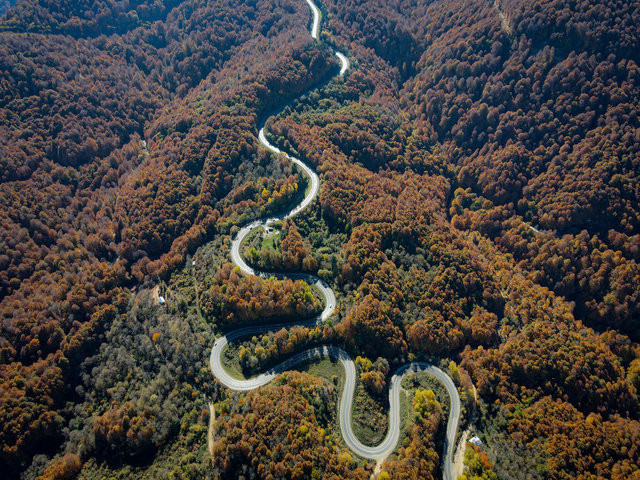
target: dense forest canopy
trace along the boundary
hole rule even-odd
[[[274,109],[289,104],[266,124],[270,141],[312,164],[322,179],[320,197],[304,214],[279,226],[278,239],[252,238],[244,258],[262,269],[314,272],[331,284],[338,296],[338,313],[322,328],[278,332],[243,343],[239,367],[252,374],[310,345],[332,343],[357,356],[364,396],[383,409],[390,371],[410,358],[444,362],[450,367],[469,412],[476,403],[473,429],[484,439],[484,450],[467,450],[468,478],[627,479],[640,476],[640,116],[640,3],[620,0],[370,0],[322,1],[321,42],[311,41],[309,8],[304,0],[69,1],[22,0],[0,2],[0,470],[9,478],[235,478],[290,478],[326,472],[328,478],[369,478],[374,466],[350,455],[334,423],[339,383],[290,372],[268,387],[240,395],[223,390],[208,370],[208,350],[219,333],[239,326],[307,318],[321,310],[320,300],[306,283],[244,276],[229,263],[230,236],[249,220],[280,212],[308,188],[297,169],[258,146],[257,127]],[[411,410],[397,453],[382,465],[378,478],[439,478],[446,406],[417,386],[406,403]],[[330,47],[338,46],[353,62],[346,77],[330,80],[339,67]],[[158,288],[168,305],[157,305]]]

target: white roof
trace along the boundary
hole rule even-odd
[[[479,437],[475,436],[469,440],[469,443],[471,443],[477,446],[479,446],[483,445],[483,443],[481,439]]]

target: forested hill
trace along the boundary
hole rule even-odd
[[[320,198],[306,213],[284,224],[273,242],[254,237],[245,257],[263,269],[306,270],[330,282],[338,297],[338,314],[323,328],[283,331],[237,344],[234,368],[251,375],[312,344],[333,343],[358,358],[362,417],[384,430],[389,370],[416,358],[448,365],[465,403],[464,421],[485,441],[467,478],[630,479],[640,476],[640,121],[640,3],[621,0],[323,0],[320,43],[310,39],[310,10],[305,0],[60,0],[0,1],[0,470],[8,478],[309,478],[329,471],[333,478],[369,478],[375,465],[351,457],[334,426],[339,383],[292,372],[248,395],[230,394],[216,383],[206,362],[215,337],[228,329],[260,322],[308,317],[322,308],[306,283],[245,277],[229,263],[230,236],[250,220],[283,211],[307,188],[297,170],[258,146],[257,127],[272,110],[295,101],[267,123],[271,142],[314,165],[322,180]],[[380,478],[439,478],[445,409],[419,388],[407,404],[414,407],[397,453],[381,467]],[[346,53],[352,64],[345,78],[330,80],[339,68],[331,47]],[[210,411],[218,413],[208,445]],[[156,287],[169,301],[159,306]]]

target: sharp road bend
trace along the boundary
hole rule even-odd
[[[391,378],[389,393],[389,428],[386,436],[380,444],[372,447],[364,445],[358,440],[352,429],[351,416],[356,379],[356,369],[354,361],[345,351],[333,346],[322,346],[306,350],[291,357],[267,371],[250,379],[238,379],[231,376],[222,364],[222,354],[228,343],[242,337],[248,337],[271,331],[298,326],[313,326],[321,324],[333,314],[336,306],[336,299],[333,291],[323,280],[312,275],[300,273],[277,274],[259,271],[247,265],[240,255],[240,247],[243,240],[253,229],[267,226],[277,221],[296,215],[308,206],[319,192],[320,182],[318,175],[303,162],[272,145],[266,138],[263,123],[258,137],[261,144],[276,155],[282,155],[299,167],[310,180],[310,187],[303,200],[291,210],[283,214],[254,221],[243,227],[232,240],[231,255],[232,261],[244,274],[268,277],[299,279],[317,287],[324,299],[324,309],[319,316],[300,322],[254,326],[234,330],[216,340],[211,350],[210,365],[213,373],[223,385],[232,390],[247,391],[268,384],[279,374],[303,362],[322,357],[329,357],[340,361],[345,371],[345,381],[339,404],[339,422],[342,435],[347,446],[358,456],[381,463],[395,450],[399,440],[401,428],[400,395],[402,378],[409,372],[422,371],[437,378],[445,387],[450,397],[450,411],[447,426],[442,467],[444,480],[454,480],[453,453],[461,408],[459,395],[452,380],[444,371],[428,363],[415,362],[400,367]],[[313,39],[318,40],[320,21],[320,11],[312,0],[306,0],[313,14],[311,33]],[[340,62],[339,76],[343,76],[349,67],[349,62],[346,56],[339,52],[335,52]]]

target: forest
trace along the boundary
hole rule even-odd
[[[230,349],[242,374],[253,375],[312,345],[335,344],[357,359],[361,397],[372,418],[386,417],[389,374],[414,358],[449,366],[465,406],[464,420],[485,443],[482,449],[466,447],[464,476],[468,479],[631,479],[640,477],[640,68],[640,4],[618,0],[393,0],[323,0],[320,42],[311,40],[309,6],[302,0],[0,1],[0,470],[10,479],[195,478],[370,478],[375,464],[353,456],[341,439],[336,420],[340,376],[290,371],[252,393],[233,393],[222,388],[208,367],[209,352],[217,336],[237,327],[310,318],[322,310],[322,302],[308,283],[245,276],[230,263],[230,240],[246,222],[283,211],[305,192],[307,181],[291,163],[259,147],[257,128],[266,119],[269,141],[312,165],[321,177],[320,197],[303,213],[278,225],[276,234],[251,236],[242,247],[247,263],[269,271],[305,271],[322,277],[337,292],[337,312],[323,327],[283,330],[244,340]],[[411,389],[406,401],[407,417],[398,449],[377,471],[378,479],[439,478],[447,407],[428,387]],[[345,77],[332,79],[339,67],[331,47],[339,47],[353,63]]]

